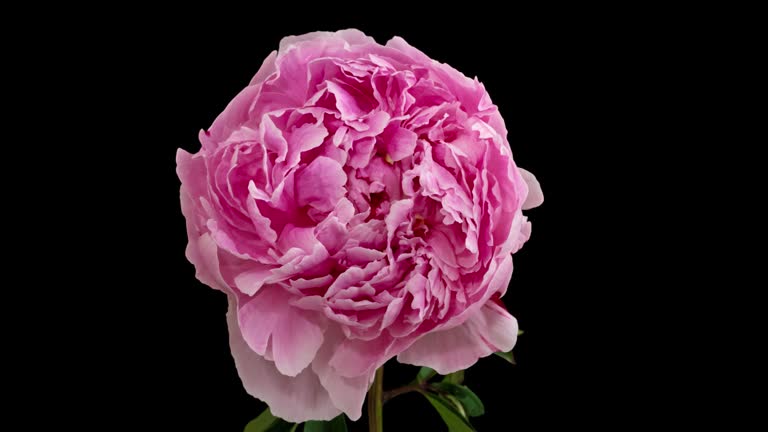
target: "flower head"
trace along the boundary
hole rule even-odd
[[[356,420],[376,369],[395,355],[400,362],[430,366],[442,374],[465,368],[492,352],[511,349],[517,337],[517,321],[493,298],[504,294],[512,273],[512,256],[530,236],[530,225],[521,210],[540,204],[543,198],[534,177],[514,164],[503,120],[481,83],[431,59],[396,36],[383,47],[355,29],[285,38],[246,87],[226,108],[209,129],[200,133],[201,150],[193,155],[179,149],[176,169],[182,182],[181,199],[189,236],[187,255],[202,282],[227,294],[230,300],[229,327],[232,353],[246,391],[269,404],[273,413],[288,420],[329,419],[343,412]]]

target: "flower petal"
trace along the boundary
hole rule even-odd
[[[400,127],[394,131],[386,144],[387,152],[391,159],[396,162],[412,155],[417,143],[418,135],[414,132]]]
[[[253,85],[260,84],[276,71],[275,61],[277,56],[277,51],[272,51],[263,62],[260,68],[251,81],[249,85]]]
[[[341,376],[348,377],[355,377],[372,372],[386,360],[386,354],[395,340],[386,333],[382,333],[379,337],[369,341],[354,339],[345,339],[339,346],[329,361],[329,365],[335,369]]]
[[[525,169],[518,168],[522,177],[528,186],[528,194],[526,200],[522,205],[522,209],[525,210],[537,207],[543,203],[544,199],[541,187],[538,181],[534,175]]]
[[[336,348],[343,340],[343,335],[339,329],[333,329],[326,332],[326,342],[318,353],[312,364],[312,369],[318,376],[322,384],[327,390],[334,405],[343,411],[351,420],[356,421],[361,417],[361,411],[366,394],[373,378],[373,372],[354,377],[343,377],[330,365],[330,361]]]
[[[243,338],[238,321],[235,300],[230,296],[227,317],[229,332],[230,346],[237,370],[246,391],[252,396],[262,400],[268,404],[273,414],[288,421],[295,422],[302,422],[310,420],[329,420],[340,414],[340,410],[335,407],[326,390],[321,383],[316,373],[307,368],[295,377],[289,377],[281,374],[274,363],[265,359],[250,349],[248,345]]]
[[[296,186],[297,201],[300,206],[306,205],[310,205],[321,211],[328,211],[332,210],[338,201],[343,197],[346,192],[344,186],[347,181],[347,175],[343,170],[339,163],[327,157],[321,156],[312,161],[297,177]]]
[[[517,337],[518,326],[516,319],[505,310],[493,302],[488,302],[463,324],[448,330],[438,331],[426,334],[407,349],[398,355],[398,362],[429,367],[441,374],[446,374],[470,367],[480,358],[498,351],[509,351],[514,347]]]
[[[252,351],[260,355],[265,355],[270,342],[275,365],[279,372],[288,376],[295,376],[304,370],[311,363],[322,343],[324,325],[308,312],[290,306],[291,294],[278,285],[264,286],[253,298],[239,306],[237,316],[243,338]]]

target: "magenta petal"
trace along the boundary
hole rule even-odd
[[[370,262],[384,258],[386,254],[382,252],[377,250],[360,247],[352,247],[346,250],[347,258],[351,264],[358,265],[365,265]]]
[[[275,124],[271,117],[267,115],[263,117],[261,125],[261,141],[264,145],[266,149],[276,154],[277,156],[276,162],[281,162],[285,160],[288,150],[288,144],[282,132]]]
[[[404,128],[398,128],[392,135],[386,145],[388,156],[394,161],[399,161],[409,156],[413,155],[413,152],[416,146],[418,134]]]
[[[318,125],[309,123],[302,126],[295,130],[290,136],[288,140],[288,157],[286,163],[288,167],[293,167],[298,163],[301,153],[315,148],[321,145],[328,133],[327,129],[322,124]]]
[[[322,156],[317,158],[298,175],[296,182],[296,189],[297,201],[300,206],[306,205],[310,205],[321,211],[328,211],[332,210],[338,201],[344,196],[345,192],[344,186],[347,181],[347,176],[339,164],[339,163],[327,157]]]
[[[246,391],[253,396],[266,402],[273,414],[288,421],[295,422],[302,422],[310,420],[329,420],[340,414],[340,410],[334,405],[327,391],[321,383],[316,373],[308,367],[294,377],[282,375],[273,362],[267,360],[249,348],[242,336],[238,323],[235,302],[230,296],[229,310],[227,314],[227,320],[229,331],[230,346],[237,370]]]
[[[311,253],[313,249],[318,242],[315,236],[313,227],[296,227],[288,223],[284,228],[277,241],[278,248],[284,253],[294,247],[299,248],[308,253]]]
[[[334,95],[336,100],[336,105],[341,115],[342,120],[347,121],[356,120],[367,113],[359,105],[355,95],[349,93],[349,89],[331,81],[327,82],[328,91]]]

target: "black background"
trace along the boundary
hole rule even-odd
[[[473,420],[480,430],[625,430],[640,426],[654,429],[699,424],[732,431],[753,412],[761,415],[758,374],[745,367],[759,355],[740,356],[741,346],[759,350],[762,302],[750,299],[758,291],[748,270],[761,270],[760,233],[747,220],[758,212],[740,210],[762,197],[747,186],[761,183],[764,162],[738,144],[760,148],[749,126],[763,124],[753,105],[760,95],[759,67],[760,13],[717,5],[586,5],[449,3],[277,4],[257,3],[249,7],[187,4],[181,9],[142,8],[137,4],[27,6],[5,10],[2,47],[4,79],[3,214],[12,220],[4,225],[3,382],[9,404],[3,415],[20,417],[20,429],[175,430],[238,431],[264,407],[242,390],[228,349],[223,296],[195,281],[193,267],[184,259],[185,233],[174,162],[175,149],[198,150],[197,136],[250,80],[264,58],[287,35],[355,27],[383,42],[398,34],[428,55],[482,81],[505,119],[516,161],[539,177],[547,200],[530,213],[533,237],[515,257],[515,270],[505,302],[525,331],[516,348],[518,366],[508,366],[496,358],[482,359],[466,378],[486,404],[486,415]],[[405,395],[385,406],[386,430],[443,430],[440,420],[418,395]],[[411,378],[416,368],[387,366],[387,389]]]
[[[80,371],[98,380],[108,402],[104,412],[118,413],[107,421],[134,423],[145,429],[239,431],[265,407],[243,391],[229,351],[225,316],[226,296],[195,281],[193,266],[185,260],[186,231],[179,205],[179,182],[175,173],[175,149],[199,150],[198,130],[206,128],[244,86],[284,35],[356,27],[382,43],[398,35],[429,56],[481,80],[505,119],[516,163],[536,174],[546,196],[543,206],[527,212],[533,225],[532,239],[514,257],[515,270],[504,302],[525,332],[515,349],[517,367],[494,357],[482,359],[467,372],[466,382],[485,402],[486,414],[472,420],[478,430],[539,430],[556,427],[635,424],[641,418],[625,413],[631,403],[626,394],[644,375],[624,360],[637,354],[624,348],[625,331],[618,325],[619,317],[631,308],[621,250],[614,245],[636,242],[640,234],[622,219],[630,210],[610,198],[632,192],[616,175],[630,165],[632,156],[623,150],[641,142],[641,132],[626,124],[626,108],[620,101],[644,92],[643,65],[636,61],[636,40],[623,32],[621,19],[609,25],[598,20],[583,21],[564,9],[535,15],[510,15],[496,20],[462,17],[459,10],[452,19],[341,17],[334,13],[301,20],[281,14],[273,18],[232,10],[229,15],[215,17],[200,9],[187,18],[146,14],[114,29],[103,23],[79,42],[88,45],[92,67],[78,72],[79,80],[95,90],[96,97],[81,116],[98,122],[105,164],[95,164],[74,176],[103,181],[107,191],[98,193],[99,212],[89,220],[89,229],[111,253],[96,257],[95,289],[96,305],[78,317],[96,353],[78,362]],[[445,430],[440,418],[421,396],[410,393],[385,405],[386,430]],[[391,362],[385,372],[385,390],[409,381],[418,369]],[[118,33],[105,48],[97,42],[98,35]],[[363,418],[350,429],[366,430]]]

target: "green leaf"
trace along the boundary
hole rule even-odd
[[[463,406],[460,401],[453,396],[449,394],[443,394],[445,395],[441,395],[447,400],[450,401],[452,405],[455,409],[463,418],[468,419],[468,416]]]
[[[243,432],[288,432],[294,430],[296,425],[273,415],[268,408],[264,411],[256,418],[248,423]]]
[[[437,395],[421,392],[429,401],[438,412],[445,423],[448,426],[449,432],[475,432],[475,430],[463,416],[457,412],[450,402],[443,398]]]
[[[446,375],[442,382],[446,382],[455,384],[459,384],[463,383],[464,379],[464,375],[465,371],[461,370],[456,372]]]
[[[431,385],[432,388],[444,394],[452,396],[460,402],[469,417],[474,417],[479,416],[484,414],[484,406],[479,397],[466,386],[445,382],[437,383]]]
[[[421,383],[427,381],[437,374],[433,369],[426,367],[422,367],[419,371],[417,375],[417,381]]]
[[[517,332],[518,336],[525,334],[524,333],[524,331],[522,330],[518,330],[518,334]]]
[[[304,424],[304,432],[347,432],[347,427],[345,418],[344,414],[340,414],[340,415],[329,421],[309,421]]]
[[[510,363],[516,366],[516,362],[513,354],[511,350],[510,352],[495,352],[496,355],[504,359]]]

